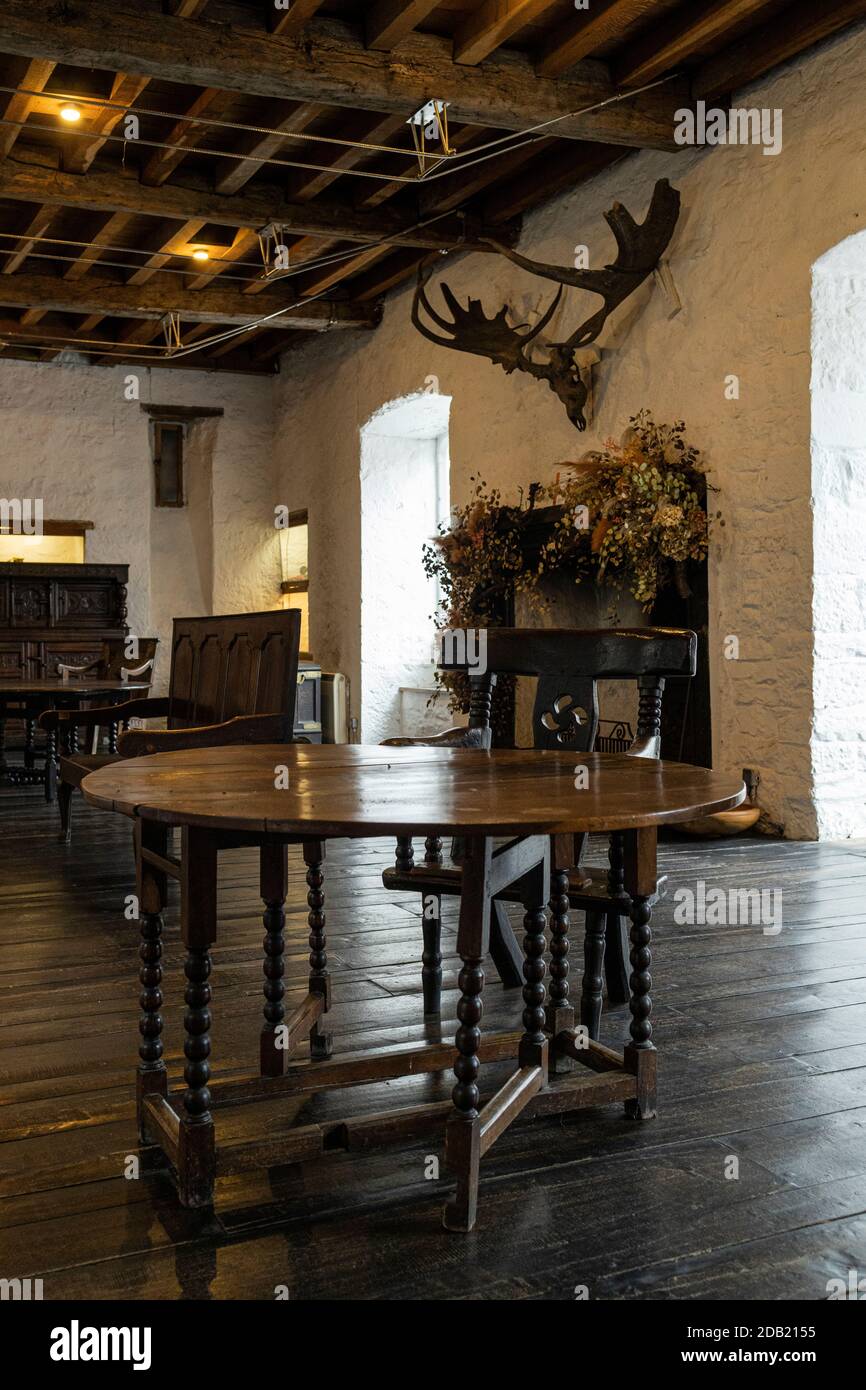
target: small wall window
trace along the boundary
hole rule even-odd
[[[301,612],[301,650],[304,655],[309,655],[309,637],[308,514],[306,509],[290,512],[287,526],[280,531],[283,608],[299,608]]]
[[[155,420],[152,424],[152,447],[155,481],[154,499],[156,507],[181,507],[185,505],[183,479],[183,458],[184,424]]]
[[[87,531],[93,528],[93,522],[61,521],[45,520],[39,528],[26,528],[0,520],[0,562],[14,562],[40,564],[53,563],[83,563],[85,559],[85,536]],[[38,533],[31,534],[31,529]]]

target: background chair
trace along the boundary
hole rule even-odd
[[[698,638],[688,630],[649,628],[612,630],[546,629],[487,629],[486,671],[476,673],[466,660],[440,659],[440,669],[466,669],[470,680],[469,724],[428,738],[387,740],[388,744],[487,748],[491,747],[491,711],[498,674],[538,677],[532,719],[533,745],[540,749],[563,749],[576,754],[593,750],[598,731],[598,680],[636,680],[638,687],[637,732],[627,755],[656,758],[660,755],[662,698],[666,679],[694,676]],[[581,1001],[581,1021],[594,1039],[598,1033],[605,971],[610,1003],[628,1001],[628,899],[625,893],[622,836],[610,836],[609,872],[596,880],[580,868],[586,835],[552,837],[550,1010],[568,1008],[568,914],[571,907],[586,913],[585,964]],[[384,871],[383,884],[390,890],[422,892],[422,983],[425,1014],[439,1014],[441,999],[441,896],[460,893],[459,843],[452,846],[453,867],[444,866],[441,839],[427,837],[423,865],[415,866],[412,840],[399,839],[395,867]],[[506,988],[522,985],[522,954],[506,912],[506,893],[494,901],[490,935],[490,953]]]
[[[94,675],[101,679],[125,681],[131,678],[138,682],[151,679],[159,638],[137,638],[137,652],[134,658],[127,656],[128,638],[105,639],[100,657],[89,663],[80,665],[58,662],[55,669],[60,677],[78,678],[88,675]],[[116,752],[118,725],[117,720],[108,724],[109,751]],[[98,753],[102,727],[96,725],[92,731],[91,752]],[[137,692],[137,696],[143,697],[142,692]]]
[[[58,791],[62,839],[70,839],[72,793],[87,773],[117,758],[169,750],[242,742],[292,741],[300,630],[300,611],[291,609],[248,614],[174,619],[168,695],[136,698],[114,707],[48,711],[39,718],[43,728],[58,732],[64,752],[60,759]],[[78,751],[78,730],[151,718],[166,719],[166,729],[134,729],[121,734],[116,751],[86,754]]]

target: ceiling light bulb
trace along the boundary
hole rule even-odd
[[[78,107],[68,103],[60,108],[60,115],[63,120],[71,124],[78,122],[81,118],[81,112]]]
[[[193,259],[200,261],[207,261],[209,258],[209,254],[207,250],[203,248],[196,248],[192,253]]]

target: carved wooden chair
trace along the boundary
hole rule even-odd
[[[48,711],[39,718],[42,727],[59,735],[63,751],[59,765],[58,799],[62,839],[70,839],[72,793],[89,772],[115,759],[182,748],[206,747],[237,742],[284,742],[292,739],[300,631],[300,611],[291,609],[248,614],[174,619],[169,690],[167,696],[136,698],[112,707]],[[107,724],[114,732],[108,753],[83,753],[78,750],[78,731]],[[165,729],[131,729],[116,738],[117,725],[152,718],[165,718]]]
[[[598,730],[598,681],[603,680],[636,680],[639,700],[637,731],[627,755],[658,759],[660,752],[662,698],[666,679],[694,676],[696,667],[697,635],[687,630],[651,628],[610,630],[546,629],[488,629],[485,672],[474,674],[471,664],[442,653],[440,669],[466,669],[470,677],[469,725],[426,738],[387,739],[388,744],[488,748],[491,744],[491,709],[498,674],[538,677],[532,721],[534,747],[581,753],[593,750]],[[601,1012],[604,970],[610,1003],[628,1002],[628,900],[625,893],[622,835],[610,835],[609,871],[596,879],[580,867],[586,835],[551,837],[551,1008],[568,1004],[567,923],[570,908],[586,914],[585,958],[580,1017],[592,1038],[597,1038]],[[422,983],[425,1015],[441,1012],[441,896],[460,893],[460,843],[452,844],[453,867],[445,866],[441,839],[427,837],[424,863],[415,867],[412,839],[399,839],[395,867],[384,871],[383,884],[390,890],[422,892]],[[492,904],[490,954],[506,988],[521,985],[523,956],[507,916],[505,893]]]

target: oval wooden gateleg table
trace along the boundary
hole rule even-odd
[[[129,759],[86,776],[81,789],[91,803],[135,818],[142,945],[138,1112],[142,1141],[160,1145],[175,1171],[180,1201],[189,1207],[210,1205],[216,1176],[257,1166],[308,1159],[336,1147],[352,1148],[423,1132],[442,1120],[442,1104],[287,1128],[283,1139],[237,1143],[223,1153],[216,1144],[213,1109],[286,1091],[310,1091],[446,1069],[452,1059],[456,1081],[446,1132],[446,1159],[457,1180],[456,1196],[446,1205],[445,1227],[466,1232],[475,1222],[481,1157],[518,1115],[551,1113],[619,1101],[635,1119],[655,1114],[655,1055],[650,1018],[651,910],[657,890],[656,827],[736,806],[746,797],[742,782],[705,769],[625,755],[527,751],[291,744],[208,748]],[[322,890],[323,845],[332,838],[400,835],[465,837],[457,944],[462,963],[455,1049],[434,1043],[330,1059],[330,1038],[321,1025],[331,1003]],[[564,970],[558,968],[548,1008],[545,984],[545,927],[550,875],[550,837],[584,831],[623,831],[631,923],[630,1038],[621,1054],[588,1039],[574,1025]],[[260,846],[262,896],[265,902],[264,1013],[259,1079],[210,1083],[210,948],[217,936],[217,857],[221,848]],[[481,1000],[491,898],[517,885],[525,908],[523,1032],[482,1036]],[[185,1093],[170,1093],[162,1053],[161,933],[168,875],[180,881],[182,938],[186,948]],[[286,845],[303,843],[310,907],[310,993],[287,1019],[282,1001],[284,903],[287,890]],[[515,1057],[518,1066],[508,1081],[482,1106],[479,1085],[480,1063]],[[563,1075],[552,1075],[550,1052],[584,1064]],[[182,826],[181,860],[167,854],[167,831]],[[311,1039],[310,1061],[287,1060],[304,1035]],[[559,966],[564,963],[567,923],[557,922]]]

